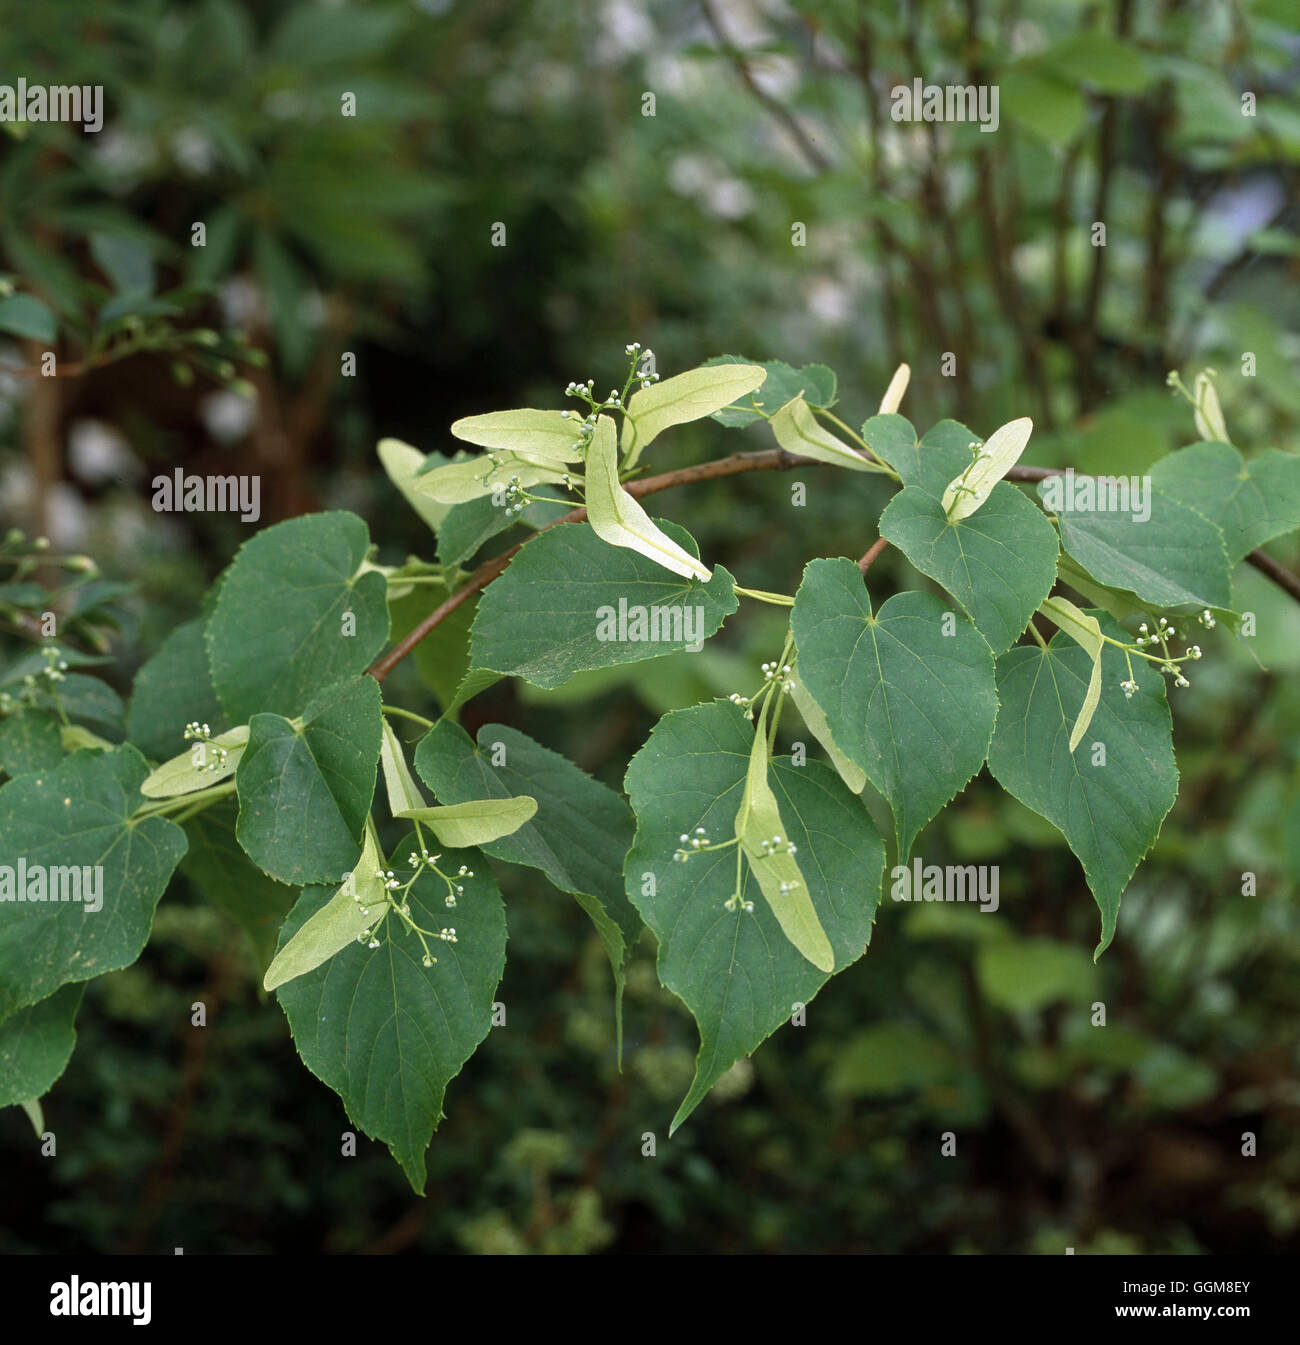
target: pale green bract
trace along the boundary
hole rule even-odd
[[[416,476],[410,485],[417,497],[426,498],[448,505],[465,503],[503,490],[516,476],[524,489],[541,483],[563,484],[565,475],[560,464],[539,462],[519,453],[494,451],[466,461],[449,463]]]
[[[699,560],[673,541],[654,524],[639,503],[621,485],[618,478],[618,451],[613,420],[601,415],[587,450],[586,501],[589,521],[596,535],[611,545],[636,551],[676,574],[708,581],[712,574]]]
[[[1099,623],[1096,618],[1085,613],[1068,600],[1057,595],[1044,602],[1039,610],[1079,644],[1093,658],[1093,665],[1083,703],[1070,734],[1068,749],[1072,754],[1089,727],[1101,696],[1101,659],[1104,643]]]
[[[768,753],[766,729],[770,697],[756,725],[741,803],[735,819],[734,832],[762,892],[785,936],[816,968],[829,974],[834,968],[834,952],[818,918],[795,856],[790,852],[788,835],[781,817],[779,806],[768,782]]]
[[[422,472],[426,462],[426,455],[410,445],[391,437],[380,441],[377,446],[377,455],[389,478],[407,502],[430,528],[436,530],[441,527],[450,507],[415,489],[415,481]]]
[[[503,799],[483,799],[454,804],[406,809],[399,816],[422,823],[430,828],[442,844],[460,848],[484,845],[514,834],[537,813],[537,799],[522,795]]]
[[[307,919],[276,954],[265,973],[264,988],[270,991],[314,969],[356,940],[365,929],[378,929],[387,913],[388,907],[382,873],[383,861],[372,831],[367,828],[362,854],[354,870],[329,900]]]
[[[141,793],[147,798],[160,799],[192,793],[218,783],[234,774],[249,739],[249,725],[242,725],[204,741],[196,741],[190,750],[179,754],[154,770],[141,785]],[[224,758],[219,755],[217,749],[225,750]]]
[[[451,425],[451,433],[461,440],[489,449],[509,452],[545,462],[563,463],[579,461],[581,457],[580,434],[581,418],[562,411],[526,408],[471,416],[458,420]]]
[[[819,423],[803,397],[799,396],[787,403],[774,414],[771,420],[771,428],[779,446],[786,452],[858,471],[879,472],[879,467],[843,443]]]
[[[955,521],[968,517],[982,505],[998,482],[1002,480],[1022,455],[1032,433],[1032,420],[1025,416],[1001,426],[988,437],[971,467],[950,481],[940,501],[949,519]]]
[[[719,364],[704,366],[638,390],[628,400],[622,438],[622,448],[628,468],[633,466],[646,447],[665,429],[709,416],[759,388],[768,374],[762,366],[743,364]]]
[[[790,697],[811,732],[827,753],[837,773],[853,793],[861,794],[866,784],[866,773],[846,757],[835,743],[824,713],[802,679],[796,663],[790,693]]]

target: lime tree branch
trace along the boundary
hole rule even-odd
[[[726,457],[626,483],[625,488],[633,497],[642,497],[687,484],[751,472],[825,466],[825,464],[778,449],[734,453]],[[375,662],[368,671],[380,682],[439,624],[501,574],[526,541],[519,543],[478,566],[465,584],[429,614],[401,640]],[[1300,603],[1300,578],[1259,550],[1254,550],[1245,559]],[[1016,465],[1007,474],[1007,480],[1032,483],[1063,473],[1064,469]],[[578,507],[548,524],[538,532],[563,524],[586,521],[587,509]],[[883,548],[879,542],[859,562],[864,571]],[[875,461],[868,451],[860,455]]]

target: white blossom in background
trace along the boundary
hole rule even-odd
[[[171,137],[170,146],[172,157],[178,165],[193,176],[204,176],[210,174],[217,165],[217,153],[212,139],[198,127],[188,126],[180,129]]]
[[[223,445],[230,445],[246,437],[256,420],[257,410],[256,398],[243,396],[228,390],[220,390],[211,393],[200,401],[198,409],[201,420],[212,438]]]
[[[90,485],[100,485],[112,480],[136,480],[142,472],[142,465],[120,432],[104,422],[93,419],[81,419],[73,423],[68,432],[68,463],[73,474]]]

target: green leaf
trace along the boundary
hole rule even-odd
[[[459,565],[475,555],[485,542],[514,526],[520,525],[535,531],[555,522],[573,507],[573,502],[559,493],[553,486],[539,485],[530,492],[540,498],[528,503],[520,513],[507,513],[507,506],[488,496],[461,504],[450,506],[438,532],[437,553],[440,562],[447,566]]]
[[[155,285],[153,260],[148,249],[136,239],[122,235],[96,231],[89,235],[89,247],[96,264],[110,281],[113,289],[118,294],[146,298],[153,294]]]
[[[673,862],[681,834],[703,826],[713,839],[730,836],[748,776],[754,731],[741,710],[727,702],[717,701],[664,715],[630,765],[625,782],[637,817],[636,839],[626,861],[626,890],[659,941],[658,968],[661,983],[684,1001],[700,1027],[701,1043],[695,1078],[671,1125],[679,1127],[721,1076],[812,999],[828,978],[787,940],[766,902],[754,901],[752,912],[726,909],[738,881],[734,850],[695,852],[687,862]],[[796,844],[799,866],[817,917],[833,948],[835,969],[841,970],[863,954],[879,900],[885,848],[861,802],[819,761],[798,768],[782,757],[770,763],[770,781],[787,837]]]
[[[297,715],[310,697],[328,686],[362,672],[383,648],[389,630],[385,579],[376,572],[359,573],[370,544],[365,522],[350,513],[332,512],[292,519],[263,530],[243,546],[228,569],[206,633],[213,683],[231,721],[241,724],[260,711]]]
[[[779,409],[771,418],[771,428],[780,448],[789,453],[847,468],[854,471],[879,472],[879,468],[826,430],[815,418],[811,410],[802,398],[796,398]]]
[[[561,463],[581,461],[582,456],[580,440],[581,415],[558,410],[516,409],[461,418],[451,425],[451,433],[461,440],[493,450],[511,452],[544,462]]]
[[[1104,644],[1098,620],[1082,611],[1064,597],[1056,596],[1044,602],[1041,608],[1042,612],[1087,652],[1093,660],[1088,686],[1081,709],[1071,730],[1068,746],[1069,752],[1073,753],[1089,727],[1100,700],[1102,671],[1101,660]]]
[[[0,721],[0,769],[12,777],[33,771],[54,769],[64,756],[59,723],[53,715],[36,710],[21,710]]]
[[[248,725],[242,725],[204,741],[195,741],[190,749],[177,755],[153,771],[141,786],[141,792],[146,798],[159,799],[184,795],[210,787],[234,774],[248,742],[249,730]]]
[[[1088,1003],[1095,997],[1099,973],[1081,948],[1044,938],[987,940],[975,950],[975,968],[982,995],[988,1003],[1012,1013],[1035,1012],[1056,1001],[1066,1000],[1073,1004]]]
[[[417,644],[409,656],[424,683],[433,693],[444,710],[448,709],[468,669],[470,629],[477,611],[478,600],[476,596],[461,603]],[[391,628],[390,639],[398,642],[453,594],[444,584],[421,584],[408,594],[390,601]]]
[[[720,356],[705,362],[705,366],[738,364],[761,367],[767,371],[767,377],[757,390],[740,396],[731,404],[713,413],[713,419],[728,427],[743,427],[773,414],[793,399],[801,396],[809,406],[828,408],[836,402],[837,382],[834,372],[824,365],[810,364],[797,369],[782,361],[753,361],[737,356]]]
[[[57,340],[57,319],[48,306],[32,295],[19,293],[0,298],[0,331],[19,337],[52,344]]]
[[[830,757],[836,772],[854,794],[861,794],[866,784],[866,774],[842,753],[834,742],[824,713],[809,691],[795,664],[790,696],[808,728]]]
[[[867,420],[862,427],[862,436],[875,455],[894,468],[905,486],[920,486],[938,498],[942,497],[949,481],[971,464],[970,444],[978,442],[978,436],[958,422],[947,420],[940,422],[918,440],[914,427],[905,417],[895,414],[880,414]]]
[[[629,467],[633,466],[646,447],[666,428],[709,416],[759,388],[768,374],[763,366],[737,363],[733,364],[710,364],[637,390],[628,400],[622,436],[622,449]]]
[[[315,969],[357,940],[364,930],[380,930],[388,910],[383,873],[385,867],[371,828],[367,827],[361,855],[356,866],[331,898],[312,913],[279,948],[265,972],[263,987],[270,991]]]
[[[944,491],[941,502],[949,519],[956,521],[972,516],[987,499],[995,486],[1018,461],[1028,443],[1032,430],[1032,419],[1023,416],[998,428],[984,443],[971,463],[950,481]]]
[[[0,1023],[0,1107],[23,1103],[43,1096],[63,1073],[71,1057],[76,1041],[75,1020],[85,989],[84,984],[69,984],[47,998],[21,1009]]]
[[[82,868],[100,869],[99,908],[93,911],[83,888],[83,901],[9,901],[0,885],[0,1019],[22,1006],[42,1000],[66,983],[82,981],[134,963],[147,940],[154,910],[186,846],[184,834],[174,823],[159,817],[133,818],[143,801],[138,788],[149,771],[144,758],[131,746],[100,753],[77,752],[52,771],[25,775],[0,786],[0,874],[13,873],[15,895],[20,862],[27,868],[29,891],[34,868],[74,867],[80,880]]]
[[[1123,40],[1098,30],[1082,30],[1054,43],[1036,57],[1037,64],[1057,77],[1068,82],[1085,82],[1105,93],[1120,95],[1139,93],[1151,83],[1155,75],[1139,50]]]
[[[236,836],[247,854],[264,872],[284,883],[338,883],[355,866],[373,794],[382,734],[379,685],[364,675],[326,689],[304,710],[301,727],[277,714],[256,714],[251,720],[249,742],[235,776],[240,809]]]
[[[415,490],[415,480],[423,471],[431,455],[425,455],[415,448],[394,438],[384,438],[377,444],[377,455],[389,479],[407,502],[430,528],[436,531],[440,528],[451,507]]]
[[[1092,672],[1093,658],[1065,633],[1057,633],[1046,650],[1024,646],[1010,650],[998,660],[997,683],[1001,709],[989,757],[990,772],[1008,792],[1059,828],[1081,863],[1101,914],[1100,954],[1113,938],[1121,895],[1142,857],[1155,841],[1176,796],[1178,776],[1174,758],[1171,719],[1162,676],[1141,659],[1132,660],[1137,692],[1127,701],[1119,685],[1130,675],[1122,652],[1108,644],[1102,653],[1102,694],[1085,743],[1070,751],[1070,731],[1084,702]],[[1122,630],[1105,615],[1099,617],[1102,633],[1124,639]],[[1105,746],[1105,764],[1094,764],[1096,742]]]
[[[1121,512],[1073,512],[1063,508],[1057,515],[1063,548],[1099,583],[1132,592],[1145,602],[1165,608],[1193,607],[1226,610],[1231,599],[1230,569],[1222,531],[1204,515],[1155,488],[1149,489],[1150,517],[1143,522]],[[1050,480],[1039,484],[1040,495],[1050,486]]]
[[[351,1120],[366,1134],[387,1144],[416,1192],[422,1193],[426,1182],[425,1152],[441,1117],[445,1089],[490,1030],[493,1000],[505,963],[506,923],[500,892],[478,853],[465,851],[445,853],[439,867],[450,873],[464,863],[476,876],[459,880],[466,889],[453,915],[457,943],[427,940],[438,961],[428,969],[421,964],[425,948],[400,918],[386,919],[377,950],[353,943],[316,969],[280,987],[277,994],[289,1022],[298,1052],[309,1070],[340,1096]],[[447,925],[446,885],[427,869],[420,874],[408,896],[411,919],[425,930],[437,931]],[[308,888],[284,925],[286,943],[330,896],[330,888]],[[399,858],[417,846],[413,833],[393,848]]]
[[[492,858],[539,869],[557,889],[572,895],[594,924],[609,957],[615,980],[616,1014],[621,1043],[621,1004],[624,954],[639,935],[642,924],[623,891],[623,861],[632,840],[633,820],[626,800],[566,759],[513,729],[493,723],[479,729],[477,745],[460,727],[443,719],[421,740],[415,755],[416,770],[438,799],[452,805],[488,798],[507,799],[525,795],[536,800],[537,813],[515,832],[481,846]]]
[[[127,717],[128,738],[153,760],[167,760],[184,745],[183,730],[189,722],[208,724],[214,734],[230,726],[212,684],[204,635],[206,623],[205,617],[180,626],[169,635],[136,676]]]
[[[1272,449],[1247,460],[1229,443],[1204,443],[1191,446],[1164,457],[1151,468],[1152,486],[1202,514],[1222,529],[1229,560],[1234,563],[1268,540],[1300,528],[1300,456]]]
[[[558,687],[580,671],[642,661],[681,651],[712,636],[738,605],[732,576],[719,565],[707,584],[671,577],[663,567],[630,550],[612,549],[583,524],[565,524],[551,528],[525,544],[504,573],[485,590],[471,631],[469,666],[519,676],[542,688]],[[663,532],[684,550],[695,550],[693,538],[677,525],[663,521]]]
[[[984,507],[969,517],[950,521],[938,499],[922,486],[907,486],[892,499],[880,518],[880,533],[901,550],[918,570],[935,580],[959,602],[996,654],[1011,645],[1023,632],[1033,612],[1050,591],[1056,576],[1059,542],[1050,521],[1015,487],[1002,481],[994,487]]]
[[[674,574],[707,582],[712,573],[693,555],[675,542],[655,525],[639,502],[624,489],[618,480],[618,455],[613,420],[601,415],[587,449],[585,494],[589,522],[594,533],[609,545],[638,552]]]
[[[265,969],[273,956],[280,927],[299,895],[298,888],[276,882],[251,862],[236,839],[237,803],[233,798],[212,804],[183,823],[189,846],[179,870],[203,897],[241,927],[250,943],[259,971]]]
[[[767,723],[770,698],[765,702],[754,732],[744,791],[734,823],[734,834],[763,895],[786,938],[810,963],[829,975],[834,969],[834,952],[817,915],[794,852],[787,847],[790,841],[777,800],[768,781]]]
[[[804,682],[823,710],[835,742],[887,799],[893,812],[900,864],[905,863],[916,835],[965,784],[984,762],[997,712],[991,650],[972,624],[927,593],[909,592],[894,595],[875,614],[858,565],[847,559],[810,561],[797,595],[791,621]]]
[[[1068,147],[1087,126],[1087,102],[1075,83],[1062,80],[1050,72],[1037,68],[1034,62],[1021,62],[1003,69],[998,80],[1001,114],[1019,124],[1031,134],[1061,149]]]

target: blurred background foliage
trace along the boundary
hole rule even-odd
[[[157,470],[260,474],[264,523],[323,507],[357,509],[389,562],[432,553],[432,539],[376,467],[372,445],[384,434],[447,452],[454,417],[517,405],[558,405],[569,378],[615,381],[628,340],[652,345],[665,375],[722,352],[832,365],[850,423],[872,412],[897,360],[915,371],[904,410],[923,428],[949,414],[985,433],[1016,414],[1035,416],[1032,461],[1131,474],[1196,436],[1163,375],[1213,365],[1233,438],[1246,449],[1296,448],[1300,26],[1292,0],[983,0],[881,6],[860,0],[605,0],[6,2],[0,27],[3,81],[103,84],[105,128],[3,124],[0,138],[0,516],[66,555],[89,553],[103,573],[51,566],[0,590],[5,682],[21,675],[31,615],[55,601],[83,649],[108,648],[116,661],[78,674],[94,731],[120,740],[133,669],[189,614],[247,532],[231,515],[155,515],[149,482]],[[1160,841],[1126,895],[1116,943],[1094,968],[1095,907],[1060,836],[981,777],[922,839],[926,861],[1001,864],[1000,912],[883,904],[870,953],[721,1084],[671,1143],[666,1125],[692,1074],[694,1024],[656,981],[648,933],[628,973],[625,1066],[616,1069],[608,965],[577,906],[524,870],[504,874],[512,944],[501,998],[509,1012],[450,1089],[424,1201],[413,1197],[381,1145],[340,1158],[341,1105],[301,1067],[243,932],[186,880],[174,882],[140,963],[89,985],[71,1067],[45,1102],[59,1157],[42,1161],[20,1110],[0,1112],[6,1171],[0,1249],[250,1251],[1223,1251],[1300,1249],[1300,917],[1300,611],[1245,566],[1234,605],[1257,612],[1260,667],[1240,646],[1220,638],[1173,707],[1183,789]],[[702,653],[587,676],[552,694],[501,684],[466,708],[464,723],[513,722],[613,785],[663,710],[746,686],[778,647],[777,616],[746,610]],[[792,592],[807,556],[862,553],[884,497],[814,469],[733,477],[658,501],[746,585]],[[891,121],[890,87],[914,79],[999,85],[1000,129]],[[677,433],[668,466],[768,441],[706,422]],[[398,702],[432,714],[450,646],[390,679]],[[891,548],[873,568],[873,589],[927,585]],[[32,376],[52,348],[61,376]]]

